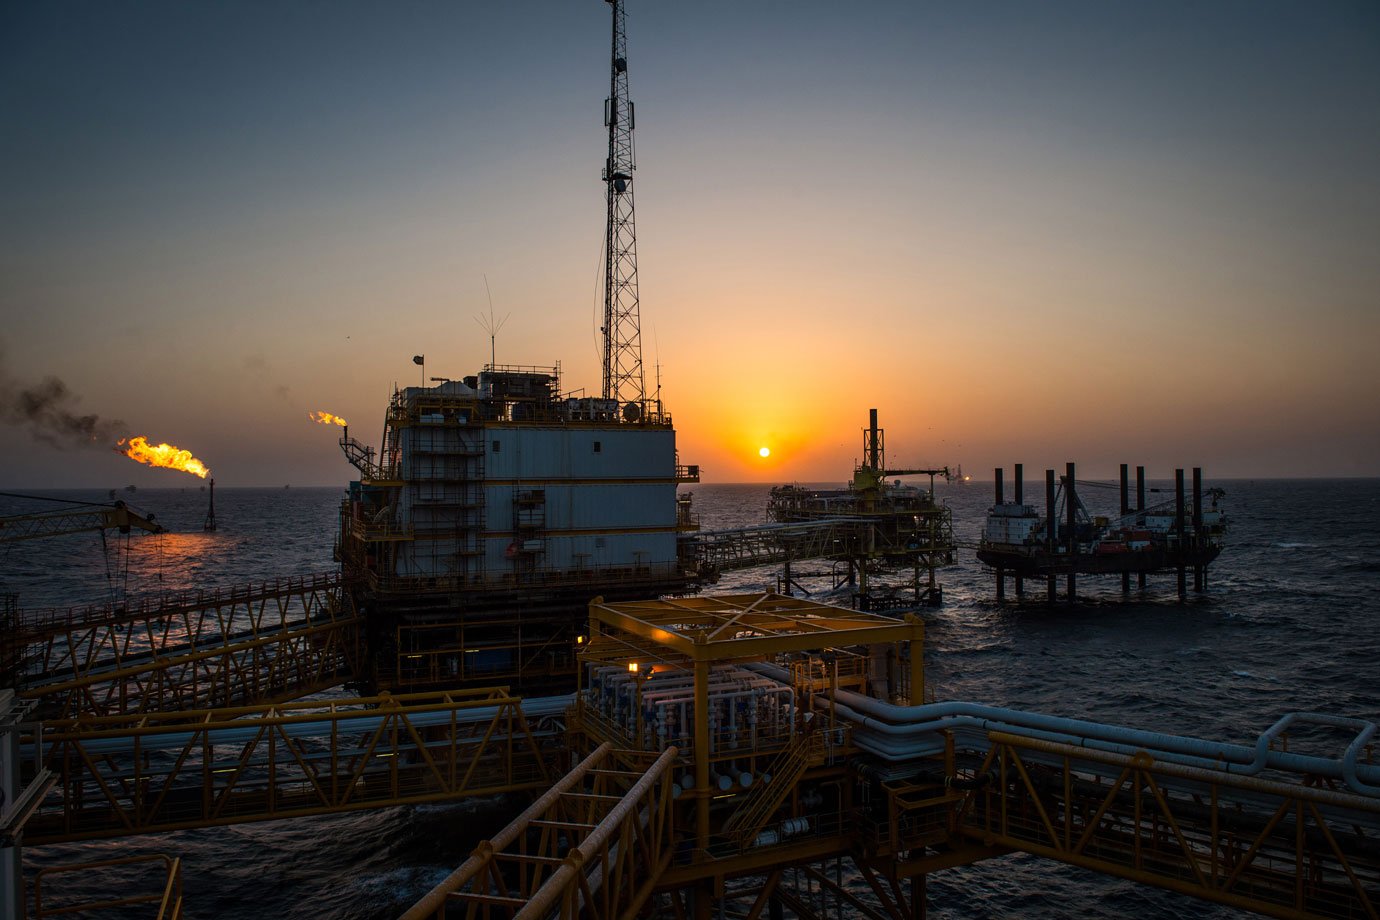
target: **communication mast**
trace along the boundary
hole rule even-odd
[[[633,134],[635,124],[634,107],[629,97],[626,46],[625,16],[622,0],[607,0],[612,10],[612,46],[609,96],[605,105],[605,121],[609,134],[609,148],[603,175],[607,190],[606,262],[603,337],[602,397],[617,400],[624,405],[625,416],[632,420],[641,413],[645,390],[641,351],[632,172],[635,168]]]

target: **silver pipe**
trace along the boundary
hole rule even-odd
[[[1290,772],[1314,774],[1345,780],[1349,788],[1362,795],[1376,796],[1380,789],[1368,784],[1380,780],[1380,767],[1359,764],[1359,754],[1376,732],[1375,723],[1324,714],[1289,713],[1260,735],[1253,747],[1210,741],[958,701],[910,706],[897,706],[849,691],[835,690],[835,709],[864,728],[888,735],[910,736],[963,726],[983,730],[1001,730],[1116,753],[1126,753],[1144,749],[1157,759],[1235,774],[1254,775],[1267,767]],[[1296,720],[1359,729],[1359,733],[1340,760],[1270,750],[1270,744]],[[766,664],[746,664],[746,668],[782,681],[790,678],[785,670]],[[875,745],[900,753],[899,746]]]

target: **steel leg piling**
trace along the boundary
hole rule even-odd
[[[1144,466],[1136,466],[1136,479],[1137,501],[1136,509],[1138,513],[1136,521],[1138,526],[1143,526],[1144,522],[1141,516],[1145,509],[1145,496],[1146,492]],[[1147,577],[1145,572],[1138,572],[1138,589],[1143,593],[1147,586]]]

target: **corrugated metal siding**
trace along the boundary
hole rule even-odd
[[[676,517],[675,501],[676,487],[674,483],[661,484],[632,484],[610,485],[545,486],[547,527],[554,530],[575,530],[605,528],[649,527],[670,527],[675,525]]]
[[[399,523],[443,538],[398,544],[398,575],[450,575],[476,571],[478,560],[459,556],[462,546],[483,549],[483,566],[492,576],[517,565],[509,554],[510,536],[456,540],[457,524],[471,534],[479,512],[460,507],[483,494],[483,529],[491,534],[516,528],[516,494],[540,489],[544,496],[538,513],[528,504],[527,523],[536,522],[542,552],[521,557],[542,569],[666,564],[676,560],[675,483],[592,482],[588,480],[673,479],[675,467],[674,431],[611,426],[607,428],[431,425],[423,423],[401,431],[403,488],[398,513]],[[561,530],[616,530],[648,527],[667,528],[665,533],[617,533],[563,536]],[[500,479],[524,484],[492,486],[474,480],[481,471],[485,483]]]
[[[593,567],[667,564],[676,561],[676,535],[672,532],[649,534],[614,534],[595,536],[562,537],[556,534],[544,537],[544,549],[536,558],[537,568],[567,570],[578,567]],[[511,539],[506,537],[486,539],[486,567],[490,574],[504,571],[515,564],[506,552]]]
[[[675,460],[674,432],[669,430],[625,428],[538,428],[489,425],[486,430],[485,476],[489,479],[513,479],[670,478],[674,476]],[[492,449],[495,441],[501,446],[497,453]],[[593,451],[596,441],[600,444],[600,452]]]

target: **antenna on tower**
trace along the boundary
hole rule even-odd
[[[655,388],[655,401],[656,413],[659,418],[662,414],[662,405],[661,394],[662,384],[661,373],[662,367],[659,356],[659,337],[657,336],[655,326],[653,326],[654,346]]]
[[[605,294],[603,336],[602,396],[606,399],[616,399],[625,406],[625,417],[640,416],[646,394],[641,352],[633,189],[635,112],[629,94],[625,18],[622,0],[607,0],[612,10],[612,38],[610,92],[605,105],[605,123],[609,133],[608,153],[603,173],[607,191],[607,218],[605,248]],[[629,404],[638,407],[629,414]]]
[[[495,323],[494,319],[492,299],[486,273],[484,278],[489,307],[488,316],[479,315],[474,318],[488,334],[491,341],[491,357],[490,368],[496,367],[496,334],[512,314],[506,314],[504,318]]]
[[[655,399],[657,416],[660,417],[662,413],[661,386],[661,366],[658,360],[655,366],[656,376],[656,395]]]

